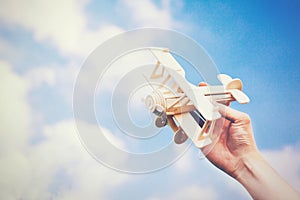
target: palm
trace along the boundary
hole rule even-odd
[[[217,167],[233,177],[236,170],[237,170],[239,163],[241,157],[251,149],[253,140],[252,136],[248,130],[252,130],[250,123],[246,123],[243,119],[240,121],[238,120],[234,123],[224,118],[220,118],[216,123],[215,127],[214,132],[219,132],[219,139],[213,146],[209,146],[201,149],[205,151],[205,150],[210,149],[206,157],[211,162]]]
[[[204,151],[208,149],[210,149],[210,150],[206,156],[208,160],[214,164],[217,167],[227,173],[229,173],[233,171],[236,164],[235,157],[231,151],[228,145],[228,133],[230,130],[230,125],[226,119],[222,118],[217,121],[216,125],[215,130],[221,128],[219,133],[220,134],[219,139],[216,144],[213,145],[215,146],[208,146],[202,149]],[[220,125],[224,126],[220,127]]]

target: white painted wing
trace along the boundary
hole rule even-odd
[[[176,60],[170,53],[166,48],[165,50],[159,49],[150,49],[150,50],[156,59],[165,67],[171,68],[172,69],[176,72],[182,76],[185,76],[185,72],[183,68],[181,66]]]
[[[237,101],[241,104],[246,104],[250,102],[250,100],[246,94],[241,91],[237,89],[230,89],[232,90],[228,90]]]
[[[223,74],[219,74],[217,77],[224,86],[228,84],[228,83],[232,81],[232,79],[229,75]]]
[[[206,89],[207,91],[207,87],[197,87],[187,82],[185,78],[173,70],[167,67],[165,68],[167,71],[179,86],[181,89],[191,101],[192,103],[205,119],[210,120],[215,120],[221,117],[217,109],[217,107],[213,106],[211,102],[204,96],[205,92]]]

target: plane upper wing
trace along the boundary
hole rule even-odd
[[[181,89],[191,101],[197,110],[208,120],[215,120],[221,117],[217,109],[209,100],[209,99],[204,96],[205,92],[206,89],[207,91],[207,87],[197,87],[193,85],[188,83],[183,76],[181,76],[174,71],[174,70],[167,67],[166,68],[167,72],[170,74],[173,79],[177,82]]]

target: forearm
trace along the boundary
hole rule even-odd
[[[249,192],[253,199],[262,200],[271,200],[278,199],[287,200],[285,199],[293,200],[300,199],[299,193],[293,189],[290,185],[281,178],[277,173],[265,160],[259,153],[254,153],[242,158],[240,170],[237,171],[235,177],[247,190]]]

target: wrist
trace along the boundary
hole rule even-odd
[[[277,174],[277,173],[267,162],[259,152],[253,152],[246,155],[240,159],[241,161],[239,170],[237,170],[235,175],[235,179],[243,185],[252,197],[254,199],[262,199],[266,200],[281,199],[299,199],[299,193],[295,190]]]
[[[238,182],[242,183],[250,179],[255,179],[258,173],[257,172],[262,165],[264,165],[265,161],[260,152],[256,151],[252,151],[252,152],[246,154],[240,157],[237,169],[233,174],[233,176]]]

